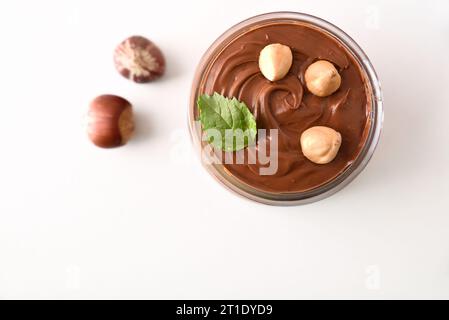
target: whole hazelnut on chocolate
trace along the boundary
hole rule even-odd
[[[323,126],[316,126],[308,129],[303,132],[300,139],[301,148],[304,155],[307,158],[311,161],[318,164],[326,164],[332,161],[336,156],[341,145],[341,134],[335,130],[331,128]]]
[[[320,97],[325,97],[330,95],[334,93],[340,87],[341,81],[341,77],[337,70],[333,64],[325,60],[319,60],[312,64],[308,67],[305,73],[305,79],[306,85],[309,91],[313,94]]]
[[[264,77],[271,81],[276,81],[281,79],[285,77],[290,69],[292,65],[293,58],[291,49],[288,46],[277,43],[265,46],[261,51],[259,55],[259,68]]]
[[[134,126],[132,106],[130,102],[121,97],[113,95],[101,95],[94,99],[90,104],[87,119],[87,130],[89,138],[96,146],[104,148],[112,148],[124,145],[131,137],[134,131]]]
[[[160,49],[151,41],[141,36],[133,36],[126,39],[117,46],[114,53],[114,60],[115,66],[119,73],[123,76],[138,83],[146,83],[155,80],[164,74],[165,70],[165,59]]]

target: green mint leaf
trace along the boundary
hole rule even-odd
[[[207,136],[207,141],[217,148],[226,151],[238,151],[255,142],[257,133],[256,120],[244,102],[240,102],[235,98],[229,99],[215,92],[214,94],[210,96],[205,94],[200,96],[197,102],[200,115],[200,120],[203,130]]]

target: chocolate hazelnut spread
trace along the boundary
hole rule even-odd
[[[258,129],[278,129],[278,171],[273,175],[260,175],[260,166],[266,166],[259,163],[253,164],[224,164],[226,171],[248,185],[264,191],[279,193],[302,192],[316,188],[334,179],[352,164],[358,156],[366,141],[370,125],[371,97],[365,74],[357,61],[341,42],[322,30],[311,25],[292,21],[293,22],[276,22],[254,27],[232,39],[211,61],[200,83],[199,92],[209,94],[216,92],[228,97],[234,97],[246,103],[256,118]],[[299,142],[301,134],[307,129],[314,126],[327,126],[339,132],[342,138],[341,147],[335,159],[327,164],[316,164],[307,159],[302,153]],[[332,62],[341,75],[341,86],[335,93],[326,97],[318,97],[309,92],[304,81],[304,72],[310,64],[320,59]],[[258,64],[259,53],[267,44],[278,43],[289,46],[293,53],[293,64],[287,75],[281,80],[270,82],[261,74]],[[266,139],[268,145],[270,141],[269,134]]]

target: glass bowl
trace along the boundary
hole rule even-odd
[[[209,173],[228,189],[246,198],[269,205],[300,205],[324,199],[340,190],[354,179],[366,166],[373,154],[379,140],[383,121],[383,110],[381,89],[379,80],[373,67],[367,56],[353,39],[336,26],[322,19],[308,14],[293,12],[274,12],[256,16],[243,21],[232,27],[219,37],[209,48],[203,56],[197,68],[192,85],[188,118],[190,133],[194,147],[199,154],[203,165]],[[311,190],[301,192],[287,193],[271,192],[261,190],[245,183],[228,172],[222,164],[218,164],[210,159],[213,155],[207,155],[202,151],[206,143],[202,141],[202,133],[196,121],[197,107],[197,100],[200,93],[200,84],[205,73],[213,62],[215,58],[230,42],[243,33],[255,27],[259,27],[266,24],[292,21],[303,23],[318,29],[340,42],[354,58],[364,73],[363,76],[366,83],[368,95],[371,99],[371,108],[369,116],[370,125],[366,141],[356,160],[337,176],[330,181]]]

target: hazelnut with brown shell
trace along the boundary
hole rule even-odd
[[[114,63],[117,70],[122,76],[138,83],[145,83],[150,82],[162,76],[165,71],[165,59],[160,49],[151,41],[141,36],[133,36],[126,39],[117,46],[114,53]]]

